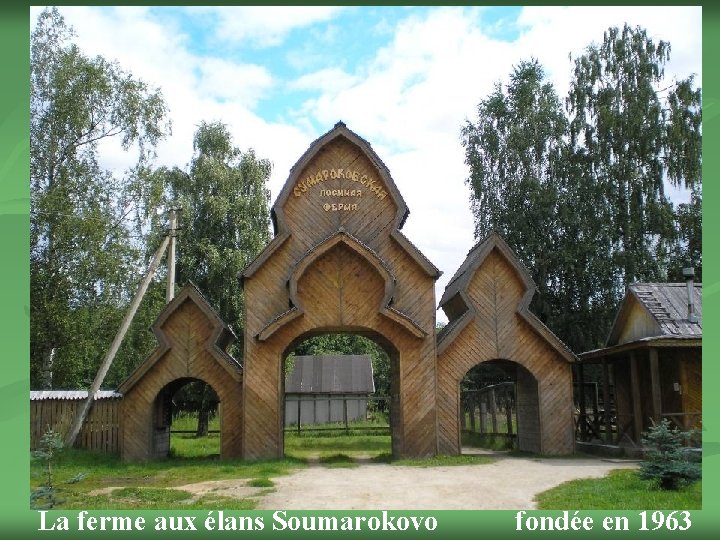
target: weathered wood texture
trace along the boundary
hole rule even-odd
[[[221,458],[240,457],[242,452],[242,375],[240,365],[224,352],[229,340],[226,327],[193,285],[187,285],[165,309],[153,326],[159,345],[158,349],[146,359],[119,388],[123,394],[121,424],[121,456],[126,461],[146,460],[167,453],[169,418],[168,402],[174,392],[190,380],[200,380],[210,385],[220,399],[221,433]]]
[[[101,452],[114,453],[119,451],[119,419],[120,399],[102,399],[95,400],[89,413],[75,442],[75,447]],[[41,437],[49,428],[63,435],[67,432],[79,409],[85,401],[74,399],[49,399],[30,401],[30,441],[31,449],[37,448]]]
[[[444,297],[452,312],[447,331],[440,338],[437,359],[439,447],[440,453],[455,454],[460,452],[459,419],[459,385],[466,372],[478,364],[495,360],[505,360],[517,364],[518,439],[523,449],[550,454],[571,453],[574,449],[572,406],[572,382],[571,361],[575,358],[527,309],[534,288],[526,272],[498,235],[492,235],[469,253],[470,258],[447,287],[455,294]]]
[[[392,415],[394,453],[404,456],[423,456],[437,453],[435,394],[435,317],[434,282],[440,273],[398,232],[408,211],[385,167],[367,143],[339,123],[333,130],[314,143],[296,165],[273,208],[277,230],[275,239],[244,273],[246,315],[244,367],[244,457],[252,459],[276,457],[283,454],[282,404],[283,395],[281,371],[285,355],[305,336],[330,331],[358,332],[373,338],[389,352],[396,374],[393,378]]]

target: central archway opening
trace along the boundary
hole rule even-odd
[[[460,382],[459,428],[461,448],[462,453],[473,453],[484,450],[514,450],[540,452],[539,408],[537,380],[526,368],[515,362],[507,360],[493,360],[477,364],[467,372]]]
[[[393,345],[375,332],[359,331],[331,331],[306,334],[294,341],[284,354],[283,363],[282,416],[284,456],[338,464],[359,460],[382,460],[391,457],[400,424],[397,414],[399,410],[399,356]]]
[[[221,441],[221,431],[219,410],[220,400],[212,387],[200,379],[192,378],[179,378],[163,387],[155,398],[153,416],[153,443],[152,454],[154,458],[172,457],[177,458],[215,458],[220,455]]]

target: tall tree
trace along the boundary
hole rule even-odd
[[[570,133],[573,146],[589,158],[587,163],[594,182],[601,186],[606,196],[606,207],[610,209],[608,226],[611,233],[613,259],[620,271],[618,278],[622,286],[638,280],[666,280],[670,254],[677,239],[672,206],[665,193],[665,182],[698,190],[701,183],[701,106],[699,90],[694,88],[692,78],[673,83],[664,90],[664,67],[670,56],[670,44],[664,41],[654,42],[643,28],[626,25],[622,29],[612,28],[605,32],[602,44],[589,46],[584,54],[575,60],[568,101],[571,116]]]
[[[191,281],[197,285],[225,322],[232,326],[239,338],[242,339],[243,319],[243,290],[240,281],[240,273],[260,252],[270,240],[269,193],[267,185],[271,170],[271,162],[256,156],[253,150],[242,152],[235,146],[227,126],[219,122],[202,122],[194,136],[194,154],[187,173],[179,168],[154,170],[145,175],[147,185],[164,185],[165,205],[180,207],[176,273],[178,285]],[[234,352],[238,355],[243,354],[240,342]]]
[[[266,159],[258,159],[253,150],[242,152],[235,146],[227,126],[220,122],[202,122],[194,136],[194,154],[187,172],[179,168],[139,169],[137,186],[159,204],[180,208],[176,270],[176,282],[182,285],[191,281],[199,288],[224,321],[232,327],[239,340],[230,351],[237,359],[242,357],[244,297],[240,277],[242,271],[260,252],[270,240],[269,193],[267,184],[271,171],[271,163]],[[199,403],[197,436],[207,435],[213,392],[205,384],[187,386],[183,389],[184,395]],[[155,235],[163,230],[163,224],[155,222]]]
[[[476,122],[466,122],[461,133],[470,174],[468,179],[472,210],[475,217],[475,237],[482,238],[492,231],[499,232],[530,271],[540,291],[534,298],[533,310],[547,323],[556,328],[557,317],[566,317],[568,307],[563,305],[564,295],[574,286],[576,261],[568,251],[567,230],[576,228],[573,214],[567,211],[569,193],[566,179],[568,172],[567,121],[560,100],[551,84],[546,81],[543,69],[536,60],[522,62],[513,68],[506,88],[498,83],[491,94],[478,105]]]
[[[602,345],[625,285],[636,280],[677,279],[683,265],[692,264],[701,272],[701,96],[691,77],[663,88],[663,68],[669,56],[669,43],[654,43],[642,28],[608,29],[602,45],[591,45],[583,56],[575,60],[567,107],[564,111],[552,87],[543,81],[543,70],[535,61],[525,62],[514,68],[506,89],[499,85],[478,107],[478,122],[464,125],[463,135],[477,238],[493,230],[500,232],[530,270],[539,290],[532,307],[536,314],[576,352]],[[665,182],[693,190],[691,201],[675,210],[665,194]]]
[[[88,57],[72,42],[73,32],[55,7],[41,12],[31,37],[30,160],[31,179],[31,385],[36,386],[82,386],[91,377],[116,327],[128,298],[130,285],[136,281],[140,252],[127,223],[142,203],[131,196],[127,178],[114,176],[99,164],[98,145],[102,140],[117,139],[125,149],[138,148],[140,163],[148,159],[154,146],[167,130],[165,103],[159,90],[152,89],[103,57]]]

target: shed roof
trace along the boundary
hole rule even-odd
[[[30,401],[53,400],[85,400],[88,396],[88,390],[43,390],[41,391],[30,391]],[[101,390],[95,393],[95,400],[114,399],[118,399],[123,397],[124,395],[115,391]]]
[[[374,392],[374,384],[371,357],[367,355],[324,355],[320,356],[295,356],[293,370],[286,376],[285,393],[313,394],[368,394]]]
[[[658,328],[656,336],[702,337],[702,283],[696,283],[693,288],[695,312],[698,317],[698,322],[689,322],[688,317],[688,296],[686,283],[635,283],[630,285],[616,317],[607,341],[607,347],[617,344],[620,335],[626,322],[632,304],[636,301],[644,308],[657,324]]]

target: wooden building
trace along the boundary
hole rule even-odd
[[[527,270],[498,234],[493,233],[474,247],[448,284],[439,304],[447,315],[449,323],[438,337],[438,393],[439,452],[446,454],[460,453],[460,383],[465,374],[476,365],[491,362],[504,368],[515,379],[518,449],[551,454],[565,454],[574,452],[572,405],[572,364],[577,358],[528,308],[535,291],[535,286]]]
[[[615,319],[605,347],[580,354],[581,363],[580,382],[584,387],[588,365],[601,365],[602,405],[594,412],[584,398],[580,406],[581,419],[580,440],[622,445],[640,445],[642,435],[653,423],[665,418],[684,430],[701,427],[702,413],[701,401],[702,385],[702,333],[701,284],[694,284],[689,272],[687,283],[636,283],[629,286]]]
[[[172,398],[176,391],[189,382],[199,380],[209,384],[219,398],[221,442],[220,456],[224,458],[240,457],[242,452],[242,367],[225,351],[235,337],[193,284],[189,284],[166,306],[151,328],[160,345],[120,386],[118,391],[122,394],[120,428],[120,447],[122,460],[135,461],[168,456],[172,410]]]
[[[372,360],[369,355],[320,355],[316,356],[293,356],[293,368],[286,376],[285,385],[285,426],[296,425],[303,425],[363,420],[367,417],[368,399],[374,391]]]

